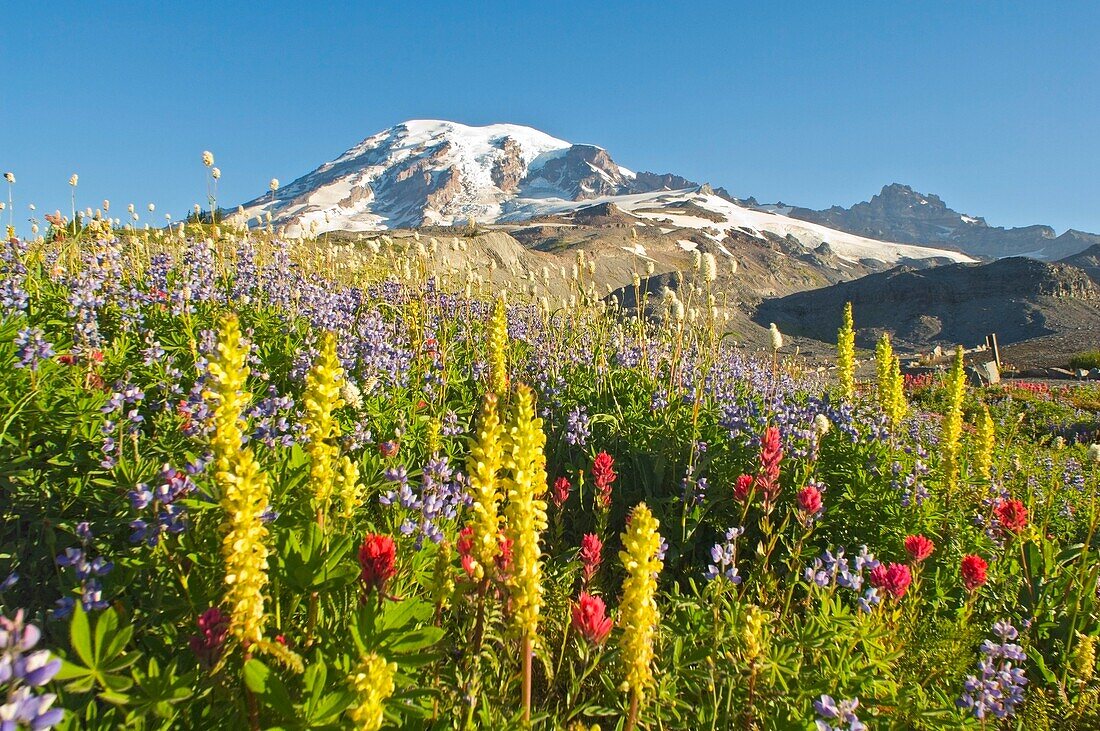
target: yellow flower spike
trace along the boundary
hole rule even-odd
[[[500,520],[499,507],[501,500],[499,473],[503,465],[504,456],[503,431],[498,412],[498,399],[494,393],[487,393],[483,398],[477,434],[472,444],[467,464],[467,470],[472,500],[472,517],[469,524],[473,532],[472,554],[478,565],[479,580],[486,570],[491,571],[500,550],[499,541]]]
[[[347,712],[357,728],[363,731],[379,731],[383,722],[384,703],[395,691],[394,677],[397,667],[395,663],[389,663],[376,654],[372,653],[362,659],[354,674],[348,677],[349,683],[357,697],[357,704]]]
[[[429,454],[439,453],[442,449],[442,426],[441,421],[437,418],[433,417],[429,421],[427,425],[426,442],[427,450]]]
[[[1097,638],[1076,632],[1076,642],[1070,655],[1068,664],[1072,677],[1082,683],[1087,683],[1093,678],[1096,664],[1096,648]]]
[[[890,377],[890,402],[891,410],[889,416],[895,429],[899,428],[909,410],[904,388],[904,378],[901,372],[900,357],[895,355],[892,361]]]
[[[986,482],[992,478],[992,467],[996,435],[994,423],[987,406],[983,405],[982,413],[979,417],[977,427],[977,434],[978,450],[976,458],[976,465],[978,473]]]
[[[943,419],[941,441],[941,463],[945,488],[948,500],[954,493],[959,482],[961,441],[963,422],[963,405],[966,389],[963,352],[962,346],[958,346],[952,366],[947,376],[946,387],[948,394],[948,410]]]
[[[767,637],[767,626],[770,614],[751,604],[747,609],[741,631],[741,638],[744,645],[745,658],[751,665],[765,652]]]
[[[489,323],[488,344],[488,357],[490,372],[490,390],[499,397],[503,397],[508,391],[508,374],[507,353],[508,339],[506,303],[503,296],[496,299],[492,316]]]
[[[876,396],[881,409],[886,416],[892,429],[896,430],[900,427],[908,408],[904,392],[904,380],[901,374],[899,357],[895,354],[888,334],[884,332],[876,348],[876,363],[877,383]]]
[[[445,540],[438,544],[431,583],[431,594],[433,602],[439,612],[448,607],[455,589],[455,585],[452,574],[452,563],[453,552],[450,542]]]
[[[214,457],[214,473],[224,513],[222,551],[225,568],[226,593],[224,600],[230,615],[230,631],[248,652],[253,648],[267,652],[272,644],[263,639],[266,622],[264,591],[268,580],[268,533],[263,518],[269,507],[270,486],[251,449],[243,446],[243,416],[250,399],[247,387],[249,346],[242,336],[237,317],[230,315],[222,320],[216,352],[209,363],[210,387],[204,396],[212,402],[214,430],[211,445]],[[272,653],[292,669],[300,669],[301,662],[294,653],[280,647]]]
[[[358,466],[351,458],[345,455],[340,459],[340,471],[338,475],[339,494],[341,507],[340,516],[341,520],[350,521],[354,516],[355,511],[362,503],[361,485],[359,481],[360,473]]]
[[[838,331],[837,354],[837,375],[842,396],[849,400],[853,399],[855,394],[855,336],[852,306],[851,302],[847,302],[844,309],[842,326]]]
[[[544,452],[546,438],[543,428],[543,420],[536,415],[533,392],[527,385],[519,384],[515,393],[505,466],[510,475],[506,482],[508,501],[504,511],[507,523],[506,534],[512,541],[513,565],[510,581],[512,601],[512,619],[517,635],[534,643],[537,639],[538,620],[542,602],[540,533],[547,528],[546,503],[541,498],[547,491],[546,459]]]
[[[318,357],[307,375],[304,395],[305,431],[308,441],[306,449],[310,459],[310,488],[318,509],[318,522],[323,525],[323,518],[332,495],[333,487],[337,480],[336,465],[340,449],[335,442],[339,429],[333,412],[342,406],[341,389],[343,385],[343,371],[336,353],[336,337],[331,331],[323,335]]]
[[[876,363],[877,385],[876,395],[880,407],[888,416],[891,412],[892,394],[891,380],[894,355],[890,338],[888,333],[884,332],[876,348]]]
[[[658,531],[659,523],[645,504],[640,502],[633,510],[625,533],[621,534],[623,548],[618,555],[628,575],[624,582],[618,622],[622,629],[620,648],[626,667],[625,687],[631,694],[631,710],[627,728],[632,727],[645,700],[647,691],[653,680],[652,665],[654,654],[654,642],[660,616],[656,604],[657,577],[663,566],[659,556],[661,538]]]

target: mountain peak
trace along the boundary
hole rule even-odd
[[[691,183],[677,176],[637,175],[616,163],[604,148],[595,145],[570,143],[528,126],[504,123],[474,126],[446,120],[411,119],[378,132],[308,174],[279,189],[245,204],[247,216],[270,213],[275,221],[292,232],[336,230],[363,231],[423,225],[452,225],[472,218],[481,222],[495,221],[514,210],[519,200],[550,200],[573,201],[648,191],[671,181]]]
[[[1055,260],[1082,250],[1100,240],[1098,235],[1071,230],[1058,237],[1050,226],[1034,225],[1008,229],[989,226],[984,218],[965,214],[948,207],[938,195],[917,192],[909,185],[895,182],[885,186],[868,201],[857,203],[848,208],[837,206],[824,210],[789,208],[787,213],[792,217],[824,225],[858,235],[892,241],[956,249],[976,256],[992,258],[1019,256]]]
[[[930,206],[929,210],[944,211],[957,216],[963,215],[949,209],[939,196],[932,194],[924,194],[917,191],[909,185],[898,183],[894,183],[884,186],[878,195],[874,196],[868,204],[872,205],[878,200],[896,202],[900,202],[906,205],[919,206]]]

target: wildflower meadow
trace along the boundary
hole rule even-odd
[[[590,260],[579,252],[569,297],[550,297],[534,280],[494,286],[475,266],[447,267],[438,254],[462,241],[409,234],[338,240],[281,238],[269,225],[198,217],[154,231],[75,208],[27,240],[8,234],[0,258],[0,729],[544,728],[583,729],[1100,729],[1097,675],[1100,454],[1096,390],[967,385],[961,356],[940,375],[907,379],[886,335],[873,353],[854,350],[858,308],[836,312],[838,353],[824,370],[800,359],[773,325],[770,353],[737,346],[710,305],[713,261],[701,255],[679,288],[639,316],[588,286]]]

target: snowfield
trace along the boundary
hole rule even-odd
[[[701,193],[694,189],[621,196],[609,196],[585,201],[515,200],[510,203],[516,208],[504,216],[503,220],[521,220],[535,216],[566,212],[602,202],[610,202],[627,212],[654,223],[671,224],[674,228],[663,227],[662,231],[671,232],[677,228],[701,230],[717,241],[721,240],[719,232],[724,233],[732,228],[741,228],[757,235],[765,231],[781,236],[791,235],[805,247],[812,250],[825,242],[839,258],[852,262],[871,258],[891,265],[905,259],[945,258],[955,262],[973,262],[977,260],[959,252],[920,246],[880,241],[844,232],[770,212],[741,207],[717,195]],[[692,204],[723,217],[724,221],[718,222],[677,209],[677,204]]]

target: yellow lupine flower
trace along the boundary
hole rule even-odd
[[[518,636],[536,642],[542,596],[539,533],[547,528],[546,503],[541,498],[547,490],[546,460],[544,451],[546,440],[542,419],[536,416],[533,391],[521,383],[516,388],[505,463],[510,475],[506,483],[508,498],[504,513],[507,521],[506,535],[512,540],[513,566],[509,584],[512,601],[512,619]]]
[[[499,397],[503,397],[507,393],[508,385],[507,347],[508,343],[507,317],[506,304],[502,296],[495,301],[493,313],[489,323],[488,344],[488,357],[490,372],[490,390]]]
[[[847,302],[844,309],[842,326],[838,331],[837,354],[837,375],[842,396],[850,400],[855,396],[855,335],[852,308],[851,302]]]
[[[741,630],[741,638],[744,645],[745,659],[751,664],[765,652],[767,639],[767,626],[770,614],[753,605],[749,605],[746,610],[744,621]]]
[[[429,454],[439,453],[442,449],[442,423],[438,418],[432,417],[428,422],[426,432],[426,447]]]
[[[211,388],[206,395],[214,404],[213,416],[214,432],[211,445],[214,455],[215,477],[221,496],[221,504],[225,513],[222,549],[226,567],[225,581],[227,588],[225,600],[231,616],[230,631],[246,646],[261,641],[265,624],[264,597],[268,567],[267,530],[261,517],[268,509],[270,489],[266,474],[262,472],[250,448],[242,448],[243,413],[250,397],[246,390],[248,345],[242,338],[238,320],[233,315],[223,318],[216,353],[209,363]]]
[[[431,594],[433,602],[440,610],[449,606],[455,587],[452,572],[452,561],[453,551],[449,541],[445,540],[438,544],[431,583]]]
[[[1073,677],[1084,684],[1090,681],[1094,675],[1096,663],[1096,651],[1097,637],[1086,635],[1077,632],[1076,637],[1076,643],[1070,656],[1068,664]]]
[[[892,360],[890,379],[891,407],[890,416],[891,422],[895,429],[899,427],[907,414],[908,406],[904,388],[904,378],[901,372],[900,359],[896,354]]]
[[[946,490],[949,496],[953,494],[958,483],[960,470],[960,455],[963,420],[963,402],[965,397],[966,387],[962,347],[958,345],[952,366],[947,376],[948,410],[943,419],[941,441],[941,461]]]
[[[473,557],[478,563],[478,579],[483,578],[485,570],[491,570],[494,562],[500,551],[499,540],[500,521],[499,510],[501,500],[499,477],[504,458],[503,430],[498,413],[498,400],[495,393],[487,393],[483,399],[476,438],[473,441],[467,463],[467,470],[472,500],[472,516],[469,525],[473,530]]]
[[[977,424],[977,432],[978,452],[976,458],[977,473],[986,480],[990,480],[992,476],[992,466],[996,435],[994,423],[987,406],[983,405],[983,409]]]
[[[339,493],[341,507],[340,518],[344,520],[351,520],[356,510],[362,503],[361,485],[359,481],[360,473],[358,466],[351,458],[345,455],[340,459],[340,471],[338,475]]]
[[[659,558],[660,544],[659,523],[645,504],[640,502],[633,510],[625,533],[621,534],[623,548],[618,555],[626,571],[618,621],[623,631],[620,637],[621,654],[627,667],[625,686],[633,695],[639,706],[644,702],[646,692],[652,681],[652,663],[654,655],[654,643],[659,617],[656,601],[657,577],[663,566]]]
[[[363,658],[354,674],[349,677],[349,682],[358,699],[357,705],[347,712],[360,731],[379,731],[383,722],[384,703],[395,691],[394,677],[397,667],[395,663],[389,663],[376,654],[372,653]]]
[[[335,441],[339,429],[333,413],[344,404],[340,394],[343,383],[343,371],[336,353],[336,338],[332,332],[326,332],[322,338],[320,351],[314,364],[307,375],[304,394],[305,432],[308,439],[306,450],[310,459],[310,488],[319,511],[324,511],[332,495],[333,487],[337,480],[336,464],[339,454],[339,448]]]
[[[904,381],[900,369],[900,359],[894,354],[888,333],[883,334],[876,348],[877,399],[892,428],[896,430],[901,424],[907,411],[907,404],[904,393]]]
[[[894,356],[889,334],[884,332],[876,347],[877,400],[884,413],[889,414],[891,410],[892,392],[891,383],[892,369]]]

